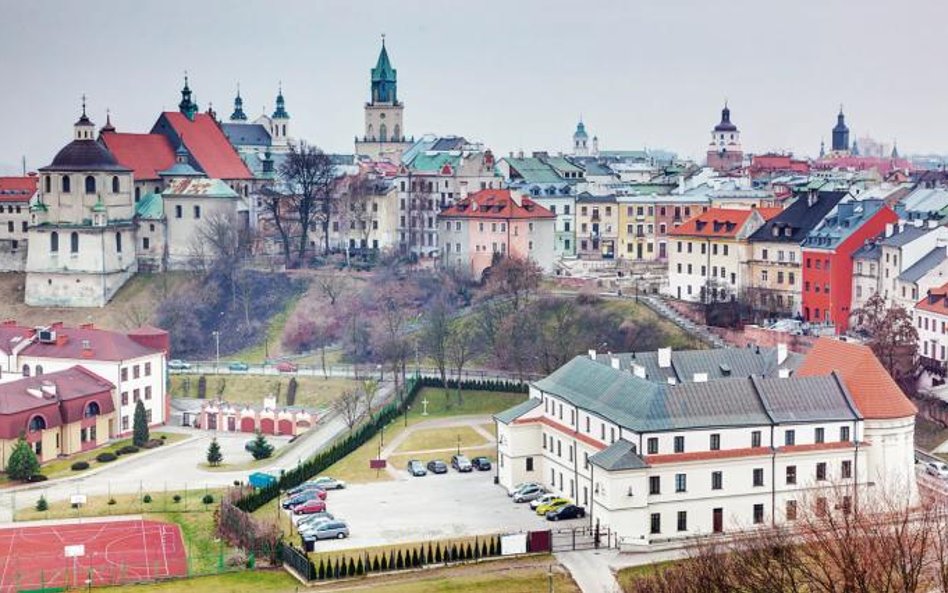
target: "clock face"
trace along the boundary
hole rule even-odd
[[[380,119],[384,119],[386,118],[386,114],[383,112],[384,113],[380,113]]]

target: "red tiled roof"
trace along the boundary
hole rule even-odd
[[[773,451],[770,447],[754,447],[750,448],[723,450],[700,451],[680,453],[648,455],[643,458],[649,465],[721,459],[725,459],[760,456],[767,456],[771,455]]]
[[[927,296],[914,305],[916,309],[943,315],[948,315],[948,283],[939,287],[930,289]]]
[[[748,209],[726,208],[711,208],[703,213],[688,220],[678,227],[671,230],[668,235],[700,236],[704,237],[735,238],[756,209],[766,221],[782,212],[782,208],[766,208]]]
[[[34,175],[23,177],[0,177],[0,202],[28,202],[36,192],[38,184],[38,177]]]
[[[42,343],[35,341],[21,351],[22,356],[62,359],[88,359],[112,361],[122,361],[160,352],[159,349],[149,348],[123,333],[87,327],[74,328],[62,327],[52,327],[56,334],[56,343]],[[0,326],[0,337],[7,335],[32,335],[34,332],[32,328],[9,326]],[[88,341],[89,350],[83,348],[83,341]],[[9,343],[0,343],[3,349],[10,347]]]
[[[593,438],[578,432],[545,416],[535,417],[521,418],[514,420],[513,424],[526,424],[537,423],[544,424],[551,427],[568,436],[573,437],[582,442],[590,446],[599,450],[605,449],[606,445]]]
[[[252,174],[215,121],[210,115],[201,113],[195,114],[193,122],[180,112],[166,112],[162,113],[179,137],[183,138],[185,146],[207,176],[218,179],[253,179]]]
[[[777,449],[778,453],[792,453],[805,452],[852,449],[857,445],[850,441],[834,441],[830,442],[797,445],[783,446]],[[868,443],[859,443],[860,446],[868,446]]]
[[[911,403],[876,357],[870,348],[864,345],[840,341],[825,337],[820,337],[805,357],[801,365],[795,372],[795,376],[812,376],[827,375],[834,371],[841,377],[859,410],[866,419],[875,419],[901,418],[916,415],[917,408]]]
[[[442,211],[441,217],[463,218],[510,219],[552,219],[557,217],[546,208],[526,196],[521,197],[519,206],[511,196],[511,191],[506,189],[485,189],[470,195],[466,198],[458,201],[453,205]]]
[[[160,134],[143,134],[104,132],[101,136],[103,141],[119,163],[133,170],[134,180],[156,180],[160,178],[157,173],[172,166],[176,160],[174,150],[166,137]]]

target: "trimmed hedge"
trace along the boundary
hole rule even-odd
[[[497,392],[529,393],[529,385],[525,382],[505,380],[469,379],[467,380],[462,380],[460,386],[462,390],[471,390]],[[421,386],[425,387],[442,388],[443,385],[439,377],[425,376],[420,379]],[[457,389],[459,382],[455,379],[450,379],[447,381],[449,389]]]
[[[163,439],[150,439],[143,445],[145,449],[151,449],[162,446],[166,443]]]
[[[136,453],[140,451],[139,447],[132,445],[127,445],[120,448],[116,451],[116,455],[123,455],[132,454]]]
[[[36,482],[42,482],[48,480],[48,476],[41,474],[32,474],[27,480],[27,482],[35,483]]]
[[[97,455],[95,459],[101,463],[106,463],[114,461],[118,458],[116,455],[110,452],[104,452]]]
[[[77,461],[70,466],[73,471],[80,471],[88,469],[90,466],[88,462],[84,461]]]

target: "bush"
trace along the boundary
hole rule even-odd
[[[243,552],[238,550],[236,551],[227,558],[226,563],[227,567],[232,568],[241,568],[245,567],[248,561],[247,557]]]
[[[107,504],[111,506],[117,504],[116,500],[114,498],[110,498]]]
[[[106,463],[114,461],[118,458],[114,453],[108,452],[104,452],[96,455],[96,460],[101,463]]]
[[[21,436],[17,441],[13,448],[6,466],[6,471],[9,477],[14,480],[25,481],[31,481],[31,477],[39,472],[40,465],[32,446]]]
[[[122,455],[133,454],[139,452],[140,448],[136,446],[132,445],[127,445],[122,447],[116,451],[116,455]]]
[[[28,477],[27,481],[33,483],[38,482],[42,482],[48,480],[48,476],[41,474],[36,473]]]
[[[88,462],[84,461],[77,461],[70,466],[73,471],[80,471],[88,469],[90,466]]]
[[[142,499],[143,503],[148,504],[152,503],[152,498],[150,494],[145,494]]]
[[[214,496],[210,494],[205,494],[202,499],[202,503],[206,505],[212,504],[214,501]]]
[[[164,440],[160,439],[150,439],[142,446],[146,449],[153,449],[164,445]]]
[[[41,496],[38,500],[35,506],[36,510],[40,512],[44,512],[48,510],[48,503],[45,496]]]
[[[180,503],[182,499],[181,495],[176,494],[172,498],[174,503]]]
[[[255,460],[259,460],[269,458],[273,453],[274,449],[273,445],[268,442],[266,437],[262,432],[257,431],[255,439],[250,443],[249,448],[250,451]]]

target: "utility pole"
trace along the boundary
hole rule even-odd
[[[216,352],[215,373],[219,373],[220,357],[220,349],[219,345],[220,331],[215,331],[211,334],[215,337]]]

